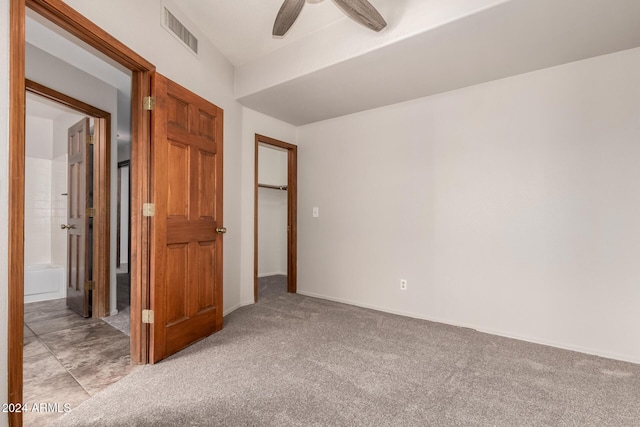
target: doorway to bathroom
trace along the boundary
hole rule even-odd
[[[69,197],[67,170],[68,162],[67,130],[76,123],[85,119],[83,115],[70,109],[63,109],[28,91],[26,104],[25,187],[25,277],[24,296],[25,304],[67,298],[68,259],[68,233],[66,229],[69,222],[67,217]]]
[[[130,362],[128,322],[120,328],[112,323],[123,316],[113,315],[110,298],[109,250],[108,239],[109,221],[110,132],[111,114],[27,79],[25,126],[25,259],[23,368],[24,401],[54,401],[57,396],[65,396],[65,403],[75,406],[136,369]],[[61,415],[56,413],[24,413],[24,426],[42,425]]]
[[[111,114],[28,79],[26,83],[25,206],[25,281],[25,303],[64,299],[69,308],[83,318],[108,316],[110,303],[109,246],[105,241],[109,228],[109,162]]]

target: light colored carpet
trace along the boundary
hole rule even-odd
[[[457,426],[640,426],[640,366],[484,334],[471,330],[402,317],[297,295],[285,294],[262,288],[258,304],[240,309],[226,317],[223,330],[159,364],[146,366],[95,396],[55,422],[56,426]]]

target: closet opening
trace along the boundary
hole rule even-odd
[[[296,250],[297,232],[297,146],[260,135],[255,136],[255,193],[254,250],[254,302],[265,296],[285,292],[293,293],[297,292],[297,254]]]

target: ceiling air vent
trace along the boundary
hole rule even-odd
[[[198,51],[198,39],[164,6],[163,26],[172,33],[197,55]]]

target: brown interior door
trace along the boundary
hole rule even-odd
[[[90,170],[89,160],[90,154],[88,140],[90,129],[89,117],[83,119],[68,130],[68,207],[67,224],[61,224],[62,228],[67,230],[68,238],[68,272],[67,295],[67,306],[74,311],[84,317],[90,317],[90,290],[86,289],[85,284],[89,277],[89,254],[90,244],[86,241],[89,237],[89,225],[86,213],[89,193],[89,187],[88,183]]]
[[[154,363],[215,332],[222,328],[222,189],[222,162],[223,110],[156,73],[153,85],[156,103],[153,113],[152,180],[152,191],[156,214],[152,217],[151,274],[151,307],[155,316],[150,328],[150,361]]]

